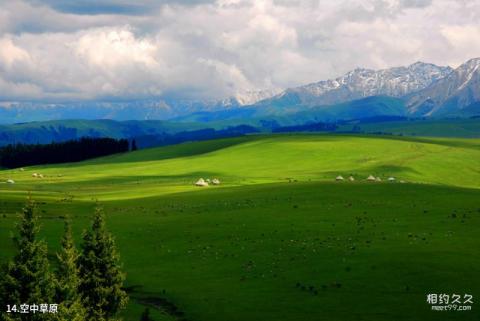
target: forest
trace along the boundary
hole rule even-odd
[[[34,165],[58,163],[71,162],[75,162],[97,157],[126,152],[129,152],[129,141],[126,139],[98,138],[89,138],[85,137],[78,140],[70,140],[70,141],[46,144],[12,144],[0,148],[0,167],[11,168]],[[136,149],[136,145],[132,141],[132,149]]]

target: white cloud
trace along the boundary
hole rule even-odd
[[[156,63],[154,56],[156,46],[147,39],[136,39],[130,28],[128,26],[118,29],[100,29],[87,32],[72,44],[77,54],[86,59],[90,63],[98,67],[107,69],[123,65],[134,63],[142,64],[146,67],[155,67]]]
[[[28,52],[23,49],[16,46],[9,37],[5,37],[0,40],[0,62],[4,68],[9,68],[15,63],[29,63],[30,59]]]
[[[348,1],[304,0],[242,0],[190,1],[187,6],[180,1],[143,1],[131,8],[124,0],[108,7],[114,1],[100,2],[98,9],[78,6],[64,6],[61,1],[0,1],[0,100],[36,100],[133,99],[173,95],[192,98],[220,98],[257,89],[289,87],[338,76],[356,67],[381,68],[408,64],[420,60],[441,64],[456,65],[472,57],[480,56],[480,47],[477,40],[480,35],[480,2],[464,0],[352,0]]]
[[[441,35],[447,40],[452,61],[453,64],[457,65],[466,59],[474,57],[467,57],[468,53],[473,52],[480,53],[480,25],[467,24],[469,25],[445,25],[440,28]]]

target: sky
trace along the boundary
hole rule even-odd
[[[0,0],[0,101],[68,102],[73,101],[129,101],[167,97],[186,99],[219,99],[260,90],[277,90],[337,77],[357,67],[378,69],[411,64],[420,61],[455,67],[469,59],[480,56],[480,0],[303,0],[299,1],[287,0],[135,0]]]

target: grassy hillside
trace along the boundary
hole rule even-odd
[[[230,127],[230,132],[215,133],[219,135],[235,134],[231,126],[247,125],[256,127],[259,131],[270,132],[278,126],[291,126],[309,124],[328,121],[335,123],[338,118],[332,114],[330,107],[318,107],[302,112],[277,116],[259,115],[253,116],[257,109],[245,108],[213,113],[195,114],[177,121],[130,121],[96,120],[64,120],[24,123],[9,125],[0,125],[0,147],[11,143],[44,144],[75,139],[86,136],[93,137],[129,138],[136,137],[141,146],[164,145],[164,139],[175,141],[172,135],[190,132],[192,137],[200,137],[198,130],[209,128],[220,130]],[[356,119],[373,115],[379,113],[385,116],[349,121],[347,125],[343,122],[336,123],[338,132],[385,133],[400,134],[410,136],[461,137],[472,138],[480,138],[480,119],[411,120],[407,121],[385,121],[385,118],[399,114],[402,106],[398,100],[379,97],[371,97],[366,99],[343,104],[333,108],[341,115],[340,119]],[[214,138],[213,134],[203,133],[210,139]],[[233,117],[224,118],[225,114]]]
[[[163,121],[115,121],[114,120],[57,120],[14,124],[10,125],[0,125],[0,146],[16,142],[21,142],[29,144],[34,144],[38,143],[45,144],[54,141],[64,141],[87,136],[92,137],[128,138],[137,136],[148,135],[157,135],[166,133],[170,134],[186,130],[192,130],[206,127],[202,125],[186,123],[178,123]]]
[[[339,131],[351,131],[355,129],[365,133],[373,133],[380,132],[405,135],[410,136],[424,136],[447,137],[455,137],[478,138],[480,137],[480,118],[475,118],[473,119],[457,119],[435,120],[389,121],[391,122],[363,123],[354,123],[347,125],[343,125],[338,128]]]
[[[35,189],[56,191],[61,184],[63,192],[69,190],[69,184],[78,191],[78,184],[95,184],[98,197],[102,196],[102,182],[106,182],[105,193],[112,194],[112,188],[108,183],[115,180],[114,190],[125,188],[130,194],[131,183],[135,183],[135,190],[156,195],[175,186],[182,190],[191,190],[193,182],[200,177],[220,176],[226,186],[278,182],[284,182],[290,179],[296,179],[301,181],[322,180],[330,181],[339,174],[346,176],[352,174],[361,180],[371,174],[385,178],[392,176],[408,181],[469,187],[480,187],[480,174],[477,168],[480,153],[478,140],[390,138],[368,137],[358,137],[347,135],[289,135],[267,136],[258,135],[238,138],[181,144],[167,147],[142,150],[124,155],[116,155],[81,163],[32,168],[25,172],[13,171],[2,172],[0,177],[5,180],[11,178],[17,181],[15,189],[27,187]],[[40,181],[30,177],[32,171],[38,171],[49,178]],[[456,169],[455,174],[451,172],[452,167]]]
[[[480,294],[479,265],[480,208],[478,201],[480,194],[480,140],[310,135],[280,135],[276,136],[254,136],[187,144],[144,150],[80,163],[0,171],[0,180],[15,179],[15,185],[0,184],[0,261],[11,255],[11,243],[7,231],[12,229],[28,190],[39,201],[43,227],[42,235],[57,248],[62,228],[62,216],[68,213],[74,217],[76,236],[85,227],[97,199],[103,204],[108,215],[108,225],[116,236],[128,276],[127,281],[132,301],[124,315],[126,320],[137,320],[144,305],[154,307],[154,320],[176,320],[165,308],[165,299],[178,307],[188,320],[373,320],[479,320],[478,309],[462,312],[432,312],[425,300],[427,293],[469,293],[478,298]],[[193,187],[193,182],[200,177],[219,177],[223,185],[204,188]],[[371,174],[385,178],[393,176],[407,183],[365,182],[365,177]],[[352,174],[358,179],[354,182],[334,182],[338,174],[345,176]],[[44,179],[32,179],[33,171],[45,175]]]

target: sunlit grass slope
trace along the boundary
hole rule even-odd
[[[432,312],[425,300],[428,293],[468,293],[480,298],[480,257],[477,252],[480,247],[480,140],[308,135],[282,135],[277,136],[253,136],[156,148],[79,163],[0,171],[0,180],[15,179],[15,185],[0,184],[0,261],[12,256],[12,248],[9,236],[28,191],[39,203],[43,236],[51,246],[51,254],[58,246],[62,228],[62,217],[68,213],[73,218],[76,237],[86,227],[97,200],[105,207],[109,227],[116,237],[126,272],[131,301],[123,316],[126,321],[137,320],[144,306],[151,306],[155,320],[180,320],[165,304],[165,300],[176,306],[189,321],[262,321],[267,320],[298,321],[324,320],[335,321],[398,321],[479,320],[480,316],[475,304],[470,312]],[[223,185],[199,188],[192,185],[199,177],[220,179]],[[395,176],[398,183],[364,181],[369,174],[384,178]],[[357,177],[356,182],[334,182],[336,175]],[[43,173],[44,179],[31,178],[32,172]]]
[[[14,179],[17,183],[13,186],[0,185],[4,192],[32,190],[44,193],[57,193],[74,192],[79,198],[118,199],[157,195],[194,189],[193,182],[200,177],[219,177],[225,186],[291,181],[332,180],[338,175],[348,176],[352,174],[357,180],[364,180],[370,174],[386,179],[390,176],[410,182],[440,184],[480,188],[480,141],[455,139],[408,139],[369,137],[315,135],[286,136],[254,136],[187,144],[143,150],[123,155],[117,155],[81,163],[30,168],[25,171],[14,170],[0,172],[0,180]],[[34,171],[45,175],[44,179],[31,178]]]

